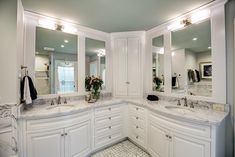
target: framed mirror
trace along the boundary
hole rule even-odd
[[[212,95],[212,78],[213,80],[212,71],[213,69],[211,45],[211,24],[210,20],[207,20],[197,24],[193,24],[181,30],[171,32],[172,46],[172,93],[192,95],[196,96],[200,96],[211,97]]]
[[[77,67],[78,69],[77,62],[78,47],[77,44],[78,42],[77,35],[70,34],[55,30],[52,30],[39,27],[36,27],[36,35],[35,58],[35,84],[39,95],[57,94],[66,93],[70,93],[77,92],[78,86],[77,82],[78,78]]]
[[[162,92],[164,92],[164,36],[162,35],[157,37],[156,37],[152,39],[152,83],[153,91]]]
[[[97,40],[89,38],[86,38],[85,41],[85,75],[88,76],[92,76],[101,78],[103,82],[102,88],[103,90],[105,89],[106,81],[106,56],[105,41]]]

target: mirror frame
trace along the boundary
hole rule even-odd
[[[24,65],[28,67],[29,74],[32,78],[34,82],[35,78],[35,51],[36,41],[35,43],[36,35],[36,27],[41,27],[38,23],[39,19],[47,19],[55,21],[57,23],[64,23],[68,24],[73,27],[77,28],[78,32],[73,34],[77,35],[78,41],[77,45],[78,45],[78,56],[77,60],[78,64],[78,85],[77,92],[72,93],[58,94],[39,95],[38,98],[47,98],[54,97],[58,95],[74,96],[75,95],[84,95],[86,94],[85,87],[85,38],[89,38],[102,41],[105,42],[106,56],[106,87],[104,91],[101,92],[106,93],[111,93],[112,85],[112,78],[110,70],[112,66],[111,63],[113,63],[109,60],[111,59],[110,54],[111,47],[110,34],[105,32],[100,31],[85,27],[77,25],[78,24],[70,23],[65,21],[52,18],[34,13],[26,11],[24,11],[24,19],[25,17],[24,24],[25,29],[24,36]]]
[[[145,84],[146,90],[145,88],[146,93],[158,94],[159,95],[178,97],[182,97],[186,96],[191,99],[198,100],[208,101],[220,103],[226,103],[226,60],[225,37],[225,8],[224,6],[225,2],[215,2],[215,4],[211,4],[198,9],[188,13],[176,19],[170,21],[155,28],[146,32],[147,35],[146,40],[147,38],[146,59],[146,65],[149,70],[144,74],[146,75],[145,80],[146,80]],[[213,69],[217,69],[212,71],[213,78],[212,81],[212,97],[197,96],[193,96],[185,94],[176,94],[172,93],[171,88],[171,31],[167,29],[168,26],[177,20],[188,17],[190,14],[203,9],[209,9],[211,13],[209,18],[206,18],[211,20],[211,39],[212,55]],[[152,39],[163,34],[164,36],[164,77],[165,81],[164,88],[164,92],[158,92],[152,91],[152,73],[151,67],[152,65],[148,63],[152,59],[151,55],[152,55],[151,49],[152,43]]]

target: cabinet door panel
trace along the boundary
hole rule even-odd
[[[129,81],[128,88],[128,95],[131,96],[140,96],[141,94],[141,62],[140,57],[141,59],[140,48],[140,39],[138,38],[128,38],[128,58],[128,67],[127,65],[128,71],[128,83]]]
[[[172,137],[171,148],[171,157],[206,157],[210,157],[210,142],[205,141],[197,139],[187,136],[179,134],[175,134],[175,132]]]
[[[64,137],[60,135],[64,134],[63,133],[63,130],[56,130],[52,131],[49,131],[37,133],[32,133],[27,135],[27,157],[64,157]]]
[[[90,121],[86,121],[86,122],[81,123],[69,128],[64,129],[66,134],[67,132],[65,144],[66,148],[65,151],[66,157],[80,157],[85,156],[90,153],[91,149],[91,123]]]
[[[114,75],[115,83],[115,94],[118,96],[126,96],[127,94],[127,39],[125,38],[115,39],[115,45],[114,47],[115,51],[114,58],[115,64],[114,66],[116,67]]]
[[[167,131],[155,124],[150,122],[149,124],[148,133],[149,138],[148,139],[148,149],[150,154],[154,157],[168,157],[169,147],[169,142],[166,137],[167,133]]]

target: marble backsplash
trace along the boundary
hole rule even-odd
[[[0,105],[0,120],[2,118],[6,118],[11,117],[12,113],[12,107],[16,106],[14,105],[4,104],[6,105]]]

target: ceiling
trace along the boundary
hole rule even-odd
[[[74,35],[66,33],[59,31],[51,30],[39,27],[37,27],[36,30],[36,51],[39,53],[49,53],[43,49],[45,48],[43,47],[53,48],[55,49],[54,52],[62,53],[77,54],[78,49],[77,46],[77,35]],[[65,43],[64,40],[68,40],[68,43]],[[62,49],[61,45],[65,45],[64,46]]]
[[[52,17],[62,19],[66,21],[77,23],[77,24],[106,32],[136,31],[139,30],[148,30],[165,22],[183,14],[194,9],[199,7],[212,1],[213,0],[67,0],[69,1],[61,0],[22,0],[25,10],[31,11]]]

